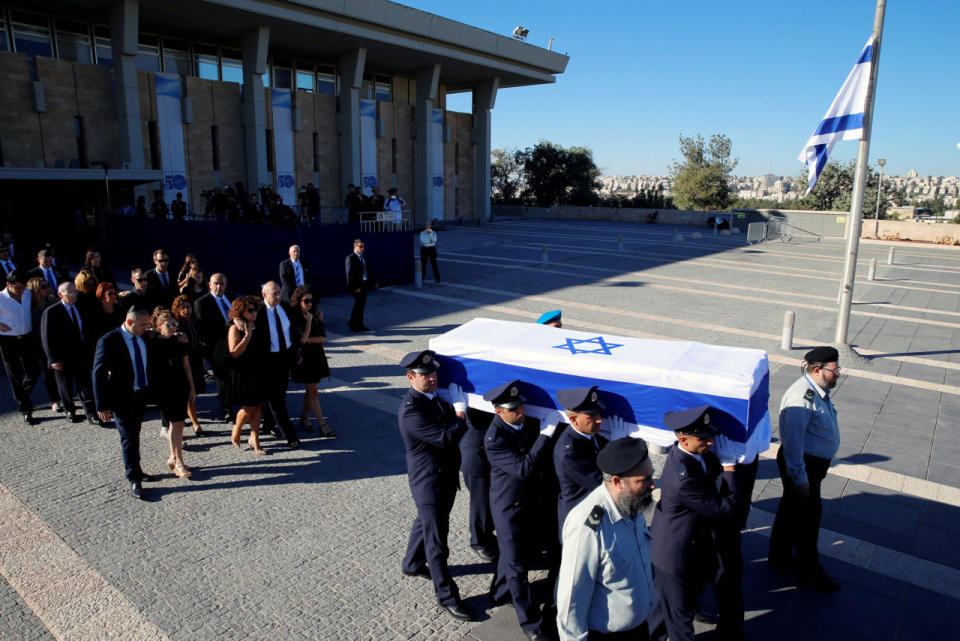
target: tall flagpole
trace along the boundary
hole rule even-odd
[[[867,173],[875,93],[881,46],[886,0],[877,0],[873,33],[873,44],[871,70],[866,99],[863,128],[863,135],[859,143],[853,193],[850,212],[846,255],[835,339],[835,343],[844,346],[849,344],[847,339],[862,222],[862,215]]]

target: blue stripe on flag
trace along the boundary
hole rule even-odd
[[[823,119],[813,135],[820,135],[859,129],[863,128],[863,113],[855,113]]]
[[[821,145],[815,145],[814,149],[816,154],[815,182],[819,177],[828,159],[827,145],[819,144]]]
[[[865,47],[860,57],[857,61],[857,64],[859,64],[872,61],[872,54],[873,48],[872,44]]]
[[[438,371],[439,387],[446,388],[452,381],[462,386],[464,392],[481,394],[506,381],[520,379],[526,384],[524,392],[529,404],[547,408],[558,408],[554,395],[558,389],[599,385],[609,414],[616,414],[628,422],[664,430],[663,417],[665,412],[707,404],[722,413],[715,421],[722,433],[737,442],[746,442],[766,413],[769,394],[769,376],[765,375],[757,389],[749,399],[735,398],[613,380],[603,380],[470,358],[436,355],[441,366]]]

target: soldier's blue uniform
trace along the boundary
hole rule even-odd
[[[460,441],[460,448],[462,457],[461,470],[470,498],[469,516],[470,542],[471,548],[482,558],[488,562],[496,558],[497,542],[494,532],[494,525],[490,508],[489,494],[490,480],[490,467],[484,447],[484,439],[493,415],[470,408],[467,412],[469,428]]]
[[[549,456],[551,440],[548,436],[541,435],[530,422],[516,428],[496,416],[486,432],[485,448],[491,468],[490,493],[490,504],[498,539],[499,556],[490,591],[491,598],[497,603],[511,598],[521,627],[529,638],[539,638],[541,619],[539,607],[533,600],[527,578],[530,561],[547,533],[537,522],[538,508],[543,499],[541,473],[542,463]],[[502,398],[501,394],[509,394],[520,382],[514,381],[485,394],[484,398],[504,407],[509,401],[509,397]],[[515,408],[526,399],[520,396]]]
[[[652,524],[652,562],[654,567],[655,605],[648,620],[651,640],[661,641],[668,636],[673,641],[692,641],[694,637],[693,622],[697,600],[707,582],[713,578],[718,568],[717,550],[713,538],[713,529],[718,522],[732,519],[735,514],[735,504],[730,494],[720,494],[717,481],[722,471],[719,461],[711,452],[705,452],[698,457],[681,450],[678,442],[669,450],[660,481],[661,497],[656,507]],[[663,419],[668,428],[702,438],[711,438],[715,431],[709,424],[708,406],[701,406],[680,412],[668,412]],[[737,492],[736,479],[732,473],[723,473],[726,486],[731,493]]]
[[[596,464],[597,454],[608,443],[606,439],[598,435],[583,434],[575,429],[572,425],[568,425],[559,436],[553,450],[553,460],[555,472],[559,486],[558,513],[558,531],[562,538],[564,521],[569,511],[602,482],[602,475]],[[560,405],[570,412],[589,414],[599,414],[605,407],[597,397],[597,386],[589,387],[558,390],[557,397]]]
[[[468,428],[466,421],[456,416],[451,406],[432,395],[428,395],[411,388],[407,392],[398,410],[398,425],[405,448],[410,489],[417,507],[418,513],[412,528],[401,571],[408,575],[423,575],[426,563],[440,605],[448,609],[460,607],[459,592],[447,568],[449,517],[459,485],[460,450],[457,444]],[[407,355],[415,359],[432,358],[432,351]],[[408,367],[409,358],[405,358],[401,365]]]

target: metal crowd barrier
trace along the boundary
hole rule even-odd
[[[370,233],[380,233],[404,231],[412,231],[412,211],[406,210],[397,212],[385,210],[383,211],[360,212],[360,219],[361,232]]]

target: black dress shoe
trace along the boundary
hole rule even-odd
[[[474,617],[473,613],[468,610],[462,603],[458,602],[448,606],[440,605],[439,607],[444,610],[454,618],[463,621],[472,621]]]
[[[496,555],[491,551],[487,549],[483,548],[472,548],[475,554],[479,557],[486,562],[492,562],[496,559]]]
[[[300,440],[295,438],[288,441],[288,444],[290,448],[295,449],[299,448],[301,446],[301,442],[299,441]]]
[[[145,473],[141,473],[141,482],[159,482],[160,478],[156,476],[150,475]]]
[[[78,423],[83,421],[83,417],[75,413],[68,413],[67,418],[70,423]]]
[[[698,608],[695,611],[694,617],[694,621],[703,624],[717,625],[717,617],[712,613]]]
[[[25,424],[30,425],[36,425],[37,421],[33,418],[32,413],[28,412],[24,412],[22,415],[22,419]]]
[[[428,567],[424,565],[419,567],[415,571],[411,572],[405,571],[407,570],[402,570],[402,574],[409,577],[424,578],[430,578],[430,575]]]
[[[141,483],[139,482],[132,482],[130,485],[130,493],[134,498],[142,500],[144,495]]]
[[[531,641],[548,641],[547,637],[543,635],[537,631],[524,630],[524,636]]]
[[[87,414],[86,419],[89,424],[93,426],[101,426],[102,424],[98,417],[94,414]]]
[[[831,593],[837,591],[841,586],[826,575],[826,573],[821,569],[810,574],[801,577],[801,581],[809,586],[816,591],[822,593]]]
[[[364,325],[362,325],[361,327],[360,325],[359,331],[372,331],[370,328]]]
[[[220,418],[221,422],[226,423],[231,423],[233,422],[231,413],[229,409],[222,409],[220,413]]]

